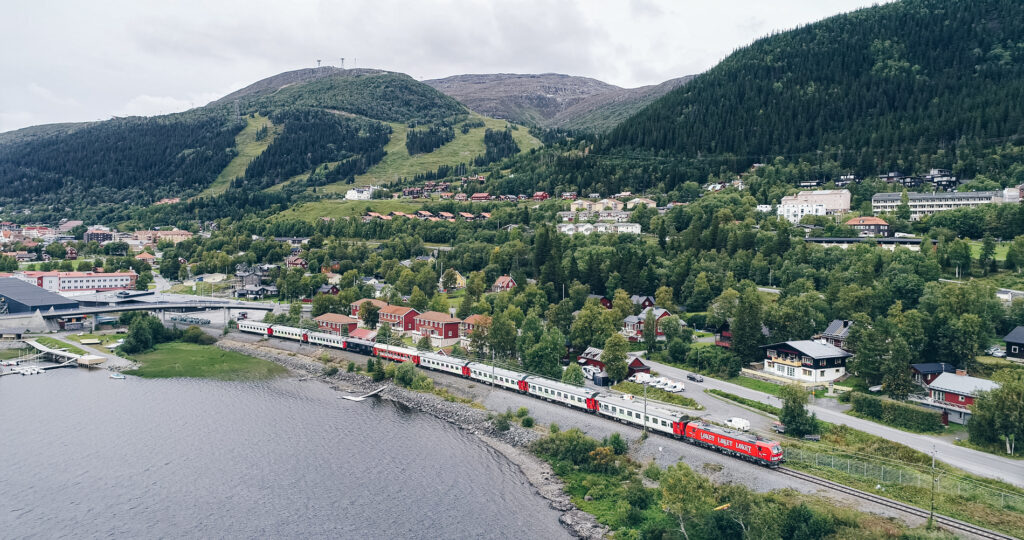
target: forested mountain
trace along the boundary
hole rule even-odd
[[[591,78],[548,73],[544,74],[480,74],[460,75],[423,82],[458,100],[467,107],[481,114],[529,125],[601,132],[609,129],[667,92],[687,82],[692,76],[673,79],[657,85],[626,89]]]
[[[344,182],[381,160],[392,129],[382,122],[429,123],[445,119],[460,120],[469,113],[455,100],[403,74],[369,70],[318,69],[290,72],[266,79],[203,107],[172,115],[115,119],[103,122],[38,126],[0,135],[0,207],[11,203],[64,212],[66,208],[92,210],[127,205],[145,205],[164,197],[191,197],[210,185],[237,153],[235,137],[245,125],[243,116],[259,112],[283,130],[231,185],[235,188],[261,189],[328,164],[333,168],[324,178]]]
[[[613,130],[600,146],[603,151],[640,150],[676,157],[698,158],[735,170],[779,156],[813,159],[819,150],[839,161],[843,167],[865,173],[918,169],[936,155],[947,166],[956,161],[958,150],[1018,141],[1024,134],[1024,4],[1018,0],[905,0],[837,16],[759,40],[733,54],[686,85],[671,92]]]

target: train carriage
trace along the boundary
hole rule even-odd
[[[536,376],[529,376],[525,379],[528,385],[527,393],[543,399],[572,407],[594,412],[598,410],[598,403],[596,398],[599,392],[583,387],[579,387]]]
[[[320,345],[334,348],[343,349],[345,348],[345,338],[337,335],[319,332],[312,332],[308,334],[308,343],[313,344]]]
[[[469,362],[466,367],[469,378],[489,384],[520,392],[526,392],[528,388],[527,375],[522,373],[477,362]]]
[[[403,362],[410,361],[416,365],[420,365],[420,352],[414,349],[378,343],[373,346],[373,354],[379,358],[385,359],[397,362]]]
[[[272,325],[266,323],[251,321],[239,321],[237,326],[240,331],[264,335],[270,335],[268,332]]]
[[[684,410],[672,408],[659,403],[654,404],[648,403],[646,407],[646,419],[644,419],[645,408],[643,400],[631,395],[622,395],[603,393],[598,397],[599,405],[598,411],[601,415],[641,427],[646,425],[649,430],[656,431],[672,437],[680,438],[685,435],[685,427],[689,418]]]
[[[470,363],[468,361],[434,353],[421,353],[420,358],[419,365],[425,368],[454,374],[464,376],[468,376],[469,372],[468,367]]]
[[[373,354],[374,348],[377,344],[374,342],[362,339],[349,337],[344,339],[344,349],[357,354],[367,355],[368,356]]]
[[[274,336],[301,342],[308,342],[308,331],[303,329],[285,326],[272,325],[268,330],[268,335]]]
[[[778,467],[783,460],[783,451],[776,441],[764,440],[752,435],[700,422],[691,422],[686,425],[685,432],[687,440],[698,445],[714,449],[726,454],[771,467]]]

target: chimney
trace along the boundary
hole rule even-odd
[[[954,373],[958,376],[966,376],[967,374],[966,370],[961,369],[957,369]]]

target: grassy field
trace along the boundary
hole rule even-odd
[[[322,188],[323,193],[343,193],[354,186],[383,184],[392,182],[401,177],[411,178],[416,174],[435,170],[441,165],[455,166],[460,163],[469,164],[474,157],[484,153],[485,147],[483,140],[486,129],[505,129],[506,121],[474,115],[470,119],[481,120],[485,123],[485,127],[471,129],[464,135],[456,125],[454,140],[431,152],[410,156],[405,146],[406,136],[409,129],[404,123],[390,123],[393,130],[389,143],[384,147],[387,154],[382,161],[373,167],[365,174],[357,176],[354,184],[335,183]],[[522,152],[541,146],[540,141],[530,135],[527,129],[521,127],[512,133]]]
[[[339,218],[360,216],[364,214],[367,208],[383,214],[395,211],[408,212],[414,212],[420,209],[424,200],[387,200],[351,201],[332,199],[327,199],[305,203],[300,205],[294,206],[274,216],[273,219],[284,220],[300,220],[314,222],[322,217]]]
[[[32,354],[35,349],[27,348],[21,348],[17,349],[0,349],[0,360],[16,359],[21,356]]]
[[[218,195],[226,191],[232,179],[243,175],[250,161],[261,154],[271,143],[282,127],[276,126],[266,117],[256,114],[254,118],[246,117],[247,125],[235,138],[235,148],[238,153],[220,173],[211,185],[198,196],[213,196]],[[264,126],[268,126],[268,136],[258,142],[256,139],[256,132]]]
[[[153,351],[132,357],[142,365],[138,368],[124,373],[147,378],[162,378],[181,377],[204,378],[223,380],[251,380],[272,378],[288,373],[285,368],[275,363],[234,352],[225,351],[215,347],[179,342],[158,344]]]
[[[1005,261],[1010,242],[999,242],[996,244],[995,255],[995,259],[998,261]],[[982,241],[969,241],[970,247],[971,245],[972,256],[976,259],[980,257],[982,245]]]
[[[124,337],[123,335],[109,334],[84,334],[82,335],[68,335],[67,338],[73,341],[80,343],[84,340],[97,339],[101,342],[100,346],[115,342]]]
[[[75,354],[84,355],[88,353],[82,349],[53,338],[43,336],[41,337],[35,338],[35,341],[44,346],[54,349],[67,349],[67,351]]]

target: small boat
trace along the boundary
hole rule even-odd
[[[109,374],[109,378],[114,379],[126,379],[126,376],[120,373],[113,373]]]

